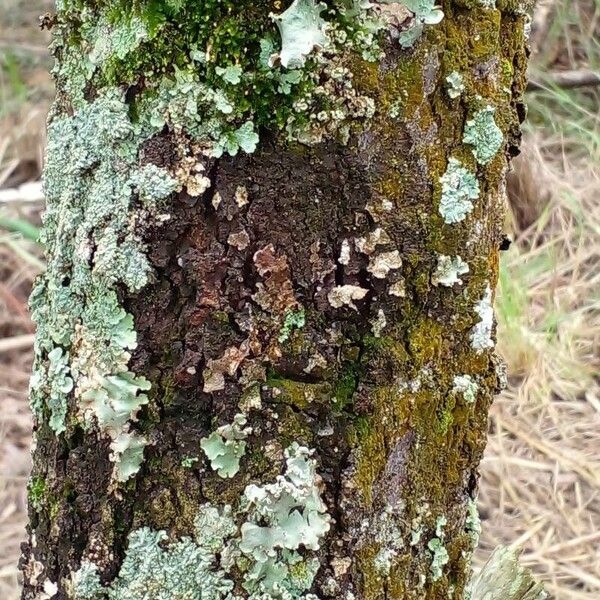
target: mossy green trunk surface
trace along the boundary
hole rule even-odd
[[[38,329],[31,400],[35,418],[34,466],[30,486],[30,537],[23,550],[24,600],[376,600],[469,598],[470,557],[480,530],[476,510],[477,468],[485,443],[488,408],[505,375],[494,353],[493,300],[505,205],[504,179],[510,157],[518,151],[529,17],[518,0],[405,0],[401,2],[286,0],[58,0],[56,15],[44,19],[54,34],[57,98],[49,119],[44,240],[49,264],[30,300]]]

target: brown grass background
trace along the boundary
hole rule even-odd
[[[483,522],[483,534],[475,562],[478,567],[498,543],[523,547],[522,560],[544,581],[551,596],[559,600],[600,599],[600,401],[598,348],[600,336],[600,94],[597,85],[568,90],[552,87],[553,74],[566,71],[600,73],[600,0],[541,0],[534,17],[531,75],[542,89],[529,94],[530,117],[526,126],[522,157],[516,160],[509,182],[510,216],[506,227],[516,241],[503,257],[497,301],[499,348],[509,367],[510,386],[496,401],[491,412],[489,444],[481,468],[479,507]],[[52,7],[50,0],[0,0],[0,600],[16,600],[19,596],[17,562],[25,524],[31,421],[27,401],[33,328],[27,312],[27,298],[33,279],[44,266],[39,247],[27,238],[28,224],[38,225],[43,204],[38,186],[43,157],[45,115],[54,92],[48,74],[47,35],[37,28],[37,16]]]

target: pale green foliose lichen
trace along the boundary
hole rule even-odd
[[[472,328],[470,336],[472,346],[478,354],[495,346],[492,336],[494,320],[494,315],[492,303],[492,294],[490,286],[488,284],[482,298],[477,303],[474,310],[479,317],[479,322]]]
[[[47,369],[34,369],[30,382],[30,395],[33,411],[39,414],[43,413],[44,405],[48,407],[50,414],[49,422],[52,429],[58,434],[65,431],[65,421],[67,410],[67,396],[72,391],[74,384],[73,380],[70,376],[69,361],[69,356],[61,347],[56,347],[48,353],[48,362]]]
[[[472,549],[476,548],[478,544],[482,528],[476,501],[472,499],[469,499],[467,509],[467,514],[465,524],[465,528],[472,538]]]
[[[440,6],[436,5],[436,0],[401,0],[400,3],[404,5],[415,14],[415,15],[422,23],[432,25],[440,23],[444,16],[443,12]]]
[[[441,577],[443,572],[443,568],[449,561],[449,555],[444,545],[445,535],[444,528],[447,524],[447,518],[443,515],[441,515],[436,518],[435,527],[435,537],[429,541],[427,547],[432,554],[432,561],[430,567],[432,578],[435,581]]]
[[[240,461],[245,452],[246,446],[245,440],[251,432],[251,428],[245,426],[247,422],[246,416],[239,412],[235,416],[232,424],[222,426],[205,438],[201,440],[200,445],[210,462],[212,469],[216,470],[219,476],[225,478],[231,478],[239,471]]]
[[[231,65],[226,67],[216,67],[215,71],[218,75],[222,77],[224,81],[228,82],[234,85],[240,84],[243,72],[242,68],[238,65]]]
[[[467,503],[467,513],[465,519],[464,529],[469,537],[470,542],[467,548],[460,552],[469,565],[469,569],[471,572],[471,577],[464,593],[465,600],[472,600],[471,587],[473,580],[470,564],[473,554],[479,543],[480,536],[482,529],[476,500],[469,497]]]
[[[452,393],[461,394],[465,402],[469,404],[473,404],[477,397],[479,386],[470,375],[456,375],[453,380],[453,384]]]
[[[95,420],[100,428],[101,432],[108,434],[111,439],[111,459],[115,464],[115,473],[118,481],[125,481],[137,472],[143,460],[143,451],[146,444],[146,439],[138,434],[127,430],[129,421],[134,421],[139,408],[148,402],[147,395],[138,392],[150,390],[150,384],[144,377],[135,377],[132,373],[123,372],[116,375],[109,375],[102,377],[90,388],[81,394],[80,411],[87,423],[91,425]]]
[[[327,8],[326,4],[312,0],[294,0],[290,6],[281,14],[272,16],[279,29],[281,37],[281,50],[279,54],[272,57],[272,61],[277,57],[283,67],[290,68],[297,68],[303,66],[306,56],[316,47],[324,47],[329,41],[324,32],[327,22],[321,17],[321,13]]]
[[[95,41],[89,55],[81,57],[83,62],[87,62],[91,74],[94,68],[102,66],[105,62],[114,57],[122,59],[135,50],[145,40],[149,37],[148,31],[142,20],[136,14],[115,22],[110,22],[106,15],[102,15],[100,19],[84,21],[83,29],[85,37]]]
[[[454,71],[446,77],[447,89],[448,96],[453,99],[458,98],[465,90],[464,80],[462,75],[458,71]]]
[[[251,556],[260,564],[276,558],[280,550],[296,550],[302,546],[312,550],[318,550],[320,540],[330,528],[330,519],[320,495],[315,461],[310,458],[311,452],[294,443],[285,453],[287,469],[285,475],[279,477],[275,483],[262,486],[249,485],[244,492],[244,499],[249,517],[248,521],[242,525],[240,549],[246,554]]]
[[[182,70],[178,68],[172,77],[163,77],[160,81],[157,92],[144,98],[140,102],[141,115],[135,129],[147,137],[159,132],[165,125],[169,125],[174,131],[185,131],[206,144],[208,154],[219,158],[224,152],[235,156],[240,149],[248,153],[255,151],[259,139],[251,119],[239,125],[234,125],[235,118],[234,105],[224,90],[215,89],[203,82],[197,69]],[[225,70],[223,75],[231,79],[238,73]]]
[[[416,546],[420,541],[425,530],[425,526],[423,522],[424,518],[429,514],[429,506],[426,502],[426,504],[419,505],[417,515],[412,519],[410,533],[411,533],[410,546]]]
[[[479,164],[484,165],[488,164],[494,157],[503,145],[504,137],[502,132],[494,120],[495,108],[489,105],[484,108],[476,112],[466,123],[463,137],[463,142],[472,146],[473,154]]]
[[[48,259],[47,270],[37,281],[31,297],[32,316],[38,327],[31,395],[32,408],[38,420],[43,420],[46,408],[50,413],[49,424],[57,434],[64,432],[68,396],[72,391],[77,401],[77,416],[89,427],[95,426],[111,439],[111,458],[115,463],[115,478],[122,482],[136,472],[142,459],[145,440],[128,426],[147,399],[143,392],[150,388],[149,382],[128,371],[130,352],[137,344],[132,317],[121,308],[117,293],[119,287],[135,293],[147,284],[151,270],[135,227],[136,220],[143,217],[149,222],[156,218],[159,202],[175,190],[175,181],[163,168],[138,166],[138,151],[141,141],[136,135],[121,90],[108,89],[92,103],[85,104],[72,116],[56,116],[48,126],[47,164],[44,180],[47,205],[42,236]],[[133,206],[137,196],[143,207]]]
[[[100,577],[97,566],[89,561],[84,560],[77,571],[71,574],[71,591],[74,600],[95,600],[106,597],[106,591],[101,584]]]
[[[469,265],[459,256],[452,257],[444,255],[439,255],[437,261],[437,265],[432,277],[432,281],[433,285],[442,285],[446,287],[451,287],[457,284],[462,285],[462,279],[458,276],[469,272]]]
[[[422,535],[424,531],[424,525],[418,524],[413,526],[411,529],[411,535],[410,546],[416,546],[420,542]]]
[[[473,201],[479,198],[480,191],[479,184],[475,175],[463,166],[461,162],[454,158],[450,158],[448,164],[445,174],[440,179],[442,186],[442,192],[439,209],[440,214],[446,223],[451,224],[462,221],[474,208]]]
[[[369,0],[339,0],[338,7],[339,13],[343,16],[346,21],[353,23],[353,28],[352,37],[355,41],[363,59],[373,62],[381,59],[385,55],[380,47],[378,39],[380,32],[386,29],[386,25],[384,21],[377,12],[376,5]],[[336,32],[332,36],[340,42],[343,42],[346,35]]]
[[[79,569],[71,574],[71,593],[74,600],[169,600],[176,598],[190,600],[319,600],[309,592],[320,565],[318,558],[309,554],[318,550],[322,539],[329,528],[329,518],[320,496],[316,465],[309,450],[294,444],[286,450],[286,470],[274,483],[263,486],[248,486],[236,513],[228,506],[218,508],[209,504],[200,506],[194,524],[193,536],[170,541],[165,531],[154,531],[146,527],[131,532],[125,557],[118,575],[110,584],[102,586],[98,566],[84,559]],[[242,572],[244,596],[234,592],[234,576]]]
[[[424,30],[425,25],[435,25],[440,23],[444,16],[442,9],[436,5],[436,0],[401,0],[400,4],[406,6],[414,15],[413,21],[408,29],[400,30],[397,35],[400,45],[404,48],[412,47],[422,34]],[[386,3],[398,3],[391,0],[385,0]]]
[[[235,533],[236,527],[229,510],[225,509],[222,513],[209,506],[202,506],[199,511],[193,538],[185,537],[173,543],[168,543],[168,535],[163,531],[154,531],[145,527],[132,532],[129,537],[127,551],[117,578],[107,588],[100,584],[97,567],[85,560],[79,570],[72,575],[73,600],[172,600],[177,597],[192,600],[219,600],[232,599],[233,580],[227,578],[226,568],[231,566],[230,542],[229,538]]]
[[[431,559],[430,570],[433,581],[436,581],[442,577],[444,567],[449,561],[449,555],[443,543],[443,541],[436,537],[434,537],[429,541],[427,546],[431,554]]]
[[[394,559],[397,554],[397,552],[392,549],[386,548],[381,548],[375,557],[374,562],[375,568],[380,575],[385,576],[389,576]]]
[[[181,466],[185,468],[192,468],[196,462],[200,461],[198,457],[191,457],[187,456],[189,457],[184,457],[180,462]]]
[[[444,539],[445,536],[444,529],[444,528],[447,524],[447,518],[443,515],[441,515],[437,517],[436,522],[435,534],[437,538]]]
[[[300,309],[298,310],[291,310],[286,312],[283,325],[278,336],[278,341],[282,343],[288,340],[291,334],[294,329],[302,329],[305,325],[306,321],[306,317],[304,309]]]
[[[161,168],[153,164],[148,164],[133,173],[130,181],[135,186],[134,189],[138,194],[141,201],[150,208],[154,208],[159,201],[166,198],[177,190],[179,186],[178,182]]]

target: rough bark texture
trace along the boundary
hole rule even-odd
[[[143,527],[166,532],[163,549],[192,533],[200,505],[237,508],[248,484],[269,484],[285,471],[284,451],[295,442],[314,451],[319,490],[331,521],[316,550],[296,549],[317,558],[320,566],[308,589],[260,598],[336,598],[368,600],[464,598],[478,526],[472,510],[477,492],[477,467],[484,449],[489,405],[502,380],[502,369],[488,340],[473,341],[487,317],[486,292],[495,288],[504,214],[504,178],[509,158],[518,152],[526,55],[524,36],[527,18],[518,2],[443,1],[444,20],[426,28],[414,47],[404,49],[384,31],[380,33],[385,56],[375,63],[353,53],[342,59],[352,73],[355,91],[374,100],[375,116],[361,120],[345,145],[330,138],[310,147],[290,140],[275,127],[262,127],[256,151],[212,159],[200,153],[188,133],[167,125],[140,143],[138,163],[176,173],[184,154],[197,157],[211,186],[195,196],[181,185],[160,210],[170,216],[136,224],[154,275],[138,292],[117,285],[121,306],[132,315],[138,342],[126,369],[151,382],[148,398],[130,428],[148,440],[139,470],[125,481],[115,481],[109,438],[93,421],[84,427],[78,415],[76,392],[69,390],[66,427],[57,435],[43,406],[37,418],[30,510],[30,541],[23,547],[24,599],[78,597],[72,581],[83,561],[94,564],[106,589],[118,577],[131,533]],[[213,469],[200,443],[241,413],[248,419],[239,471],[225,478]],[[447,222],[440,212],[444,176],[453,157],[477,176],[480,192],[472,211],[456,223]],[[467,122],[488,105],[494,107],[503,147],[488,161],[477,161],[471,145],[463,143]],[[79,7],[59,5],[57,57],[64,60],[64,45],[78,43]],[[111,77],[129,104],[147,83],[134,66]],[[52,119],[77,114],[64,76],[58,75],[59,95]],[[469,270],[448,281],[440,271],[440,257],[460,257]],[[90,75],[83,102],[93,103],[108,78]],[[228,571],[238,597],[257,597],[242,588],[244,563]],[[466,88],[450,98],[446,76],[460,72]],[[262,4],[247,12],[281,12],[286,6]],[[48,360],[47,349],[39,350],[39,364]]]

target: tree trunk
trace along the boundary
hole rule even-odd
[[[465,0],[370,3],[360,0],[288,1],[62,0],[44,25],[53,28],[57,98],[49,120],[45,229],[48,265],[30,300],[38,329],[31,399],[36,420],[34,466],[30,486],[30,539],[23,547],[24,599],[129,600],[155,599],[352,600],[467,598],[471,556],[480,530],[476,512],[477,468],[485,444],[488,408],[505,375],[493,349],[493,300],[505,207],[504,180],[509,158],[517,153],[525,82],[527,14],[517,0]]]

